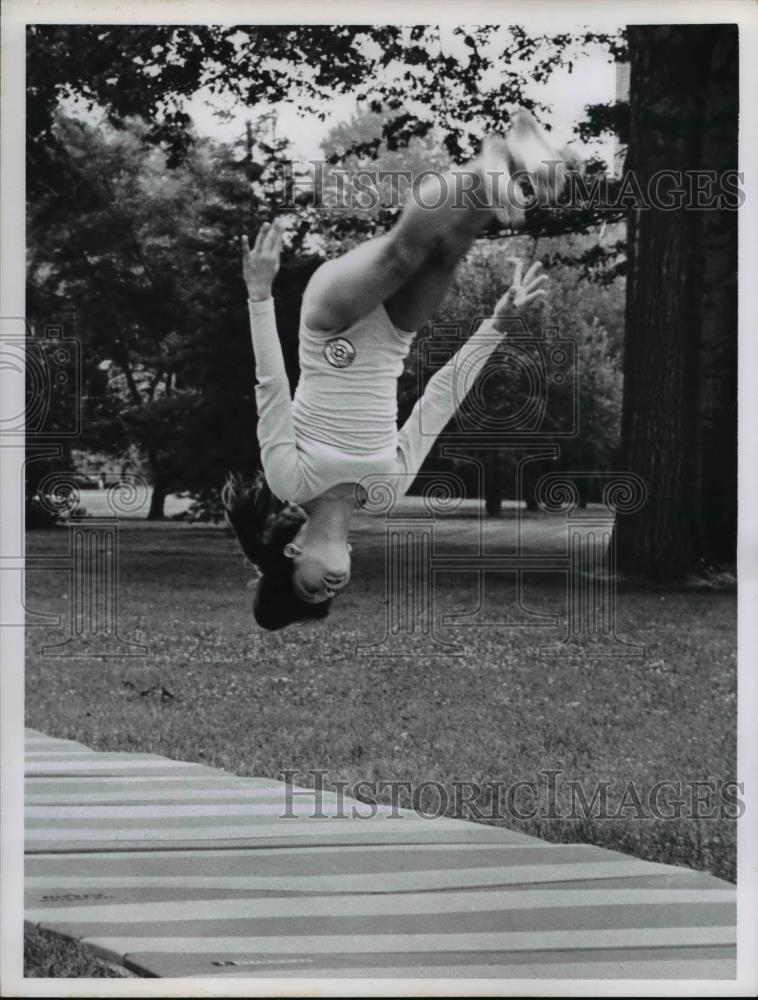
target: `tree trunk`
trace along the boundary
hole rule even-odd
[[[147,517],[148,520],[162,520],[164,517],[164,505],[167,492],[160,484],[154,484],[152,491],[149,511]]]
[[[488,517],[499,517],[501,513],[501,508],[503,496],[503,488],[500,452],[494,448],[487,452],[486,456],[484,490],[485,494],[485,507]]]
[[[703,306],[700,354],[701,375],[700,404],[699,490],[701,498],[702,557],[709,563],[736,563],[737,503],[737,334],[738,330],[737,297],[738,238],[737,212],[721,209],[700,213],[703,243],[708,252],[704,255],[701,299]],[[738,38],[736,26],[725,26],[714,40],[710,65],[710,84],[706,98],[705,115],[709,125],[704,134],[703,159],[706,166],[719,172],[737,169],[738,57]]]
[[[152,487],[152,491],[149,510],[147,516],[147,520],[162,520],[164,516],[164,505],[168,490],[165,480],[165,474],[161,475],[161,467],[157,452],[154,448],[148,447],[146,451],[146,456]]]
[[[523,501],[525,501],[526,510],[530,512],[536,512],[540,509],[537,502],[536,489],[537,479],[533,477],[527,477],[525,484]]]
[[[632,208],[628,220],[628,260],[621,468],[638,474],[647,485],[647,500],[638,512],[618,517],[616,533],[619,570],[658,579],[681,577],[715,562],[733,561],[736,555],[736,211],[713,207],[697,210],[688,195],[684,205],[671,210]],[[738,53],[736,25],[681,25],[677,26],[636,26],[629,29],[631,126],[627,170],[634,173],[643,193],[652,189],[651,180],[659,171],[696,171],[736,169]]]
[[[521,487],[524,494],[518,498],[524,501],[528,512],[537,512],[541,510],[537,497],[537,488],[540,481],[544,476],[557,471],[556,463],[561,455],[555,446],[551,445],[539,450],[536,449],[522,467],[521,478]]]

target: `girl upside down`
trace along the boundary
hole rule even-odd
[[[463,400],[455,379],[464,370],[469,387],[505,332],[505,321],[512,307],[520,308],[546,293],[538,262],[523,275],[518,261],[512,285],[495,306],[492,318],[484,322],[447,364],[433,375],[402,429],[397,427],[397,382],[419,326],[433,315],[451,284],[458,263],[494,214],[514,228],[524,221],[516,181],[526,171],[539,197],[554,197],[562,186],[563,160],[546,142],[530,114],[517,112],[507,137],[489,137],[475,160],[440,177],[427,177],[415,197],[409,198],[393,230],[319,266],[303,295],[299,339],[300,380],[292,400],[276,327],[271,287],[279,266],[282,232],[278,222],[263,225],[252,249],[242,236],[243,275],[247,289],[256,374],[256,397],[262,473],[252,485],[230,474],[222,494],[227,516],[246,555],[259,571],[253,614],[261,627],[275,630],[298,621],[326,617],[333,598],[349,583],[351,559],[348,538],[357,485],[368,475],[396,476],[406,491],[436,439]]]

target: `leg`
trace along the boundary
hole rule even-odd
[[[435,252],[428,258],[420,270],[384,303],[393,323],[403,330],[412,331],[416,330],[435,314],[451,287],[458,265],[468,250],[472,240],[453,242],[445,251]],[[500,214],[511,231],[523,228],[525,217],[523,211],[515,206]]]
[[[303,305],[305,322],[311,328],[325,330],[343,329],[381,303],[386,302],[423,272],[426,293],[413,296],[421,301],[430,301],[433,289],[442,285],[447,289],[456,264],[465,253],[477,235],[496,213],[491,191],[494,153],[498,154],[501,174],[507,161],[507,147],[504,139],[492,139],[477,159],[444,175],[427,177],[416,194],[407,200],[400,218],[390,233],[358,246],[341,257],[323,264],[313,276],[305,293]],[[397,326],[404,326],[398,319],[408,311],[401,306],[395,303]],[[414,316],[421,311],[428,315],[428,307],[411,308]]]
[[[408,199],[399,220],[388,235],[375,239],[320,267],[309,283],[303,303],[305,323],[313,329],[341,330],[399,292],[434,258],[442,258],[442,265],[433,264],[416,295],[403,295],[404,307],[398,299],[393,306],[398,327],[419,315],[428,316],[433,289],[448,288],[454,266],[492,216],[521,210],[513,187],[505,182],[520,171],[531,176],[538,191],[549,194],[563,186],[563,159],[548,145],[531,116],[521,111],[513,117],[513,126],[507,138],[489,137],[475,160],[440,177],[427,176],[416,196]]]
[[[394,324],[404,330],[416,330],[435,313],[446,296],[452,284],[458,264],[466,254],[477,234],[474,227],[463,227],[450,231],[440,247],[432,251],[420,269],[384,303]],[[489,193],[493,205],[500,203],[496,210],[499,217],[511,229],[518,229],[524,226],[524,212],[516,205],[510,203],[507,194],[500,200],[494,190]]]
[[[440,256],[429,259],[419,271],[384,303],[391,320],[400,330],[415,331],[435,313],[451,287],[459,259],[447,259]]]

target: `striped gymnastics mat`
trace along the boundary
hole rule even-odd
[[[642,860],[586,844],[558,845],[500,828],[447,818],[423,819],[412,812],[381,807],[373,819],[349,817],[352,805],[365,812],[366,805],[324,793],[320,819],[309,816],[315,806],[310,796],[292,800],[294,817],[284,819],[285,785],[271,780],[243,778],[207,767],[148,754],[95,752],[81,744],[26,730],[25,882],[27,923],[80,940],[100,956],[146,976],[351,977],[730,979],[735,978],[735,889],[703,873]]]

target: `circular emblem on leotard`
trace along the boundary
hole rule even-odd
[[[336,368],[345,368],[349,366],[355,358],[356,354],[355,348],[349,340],[343,337],[339,337],[328,340],[324,348],[324,355],[329,364]]]

